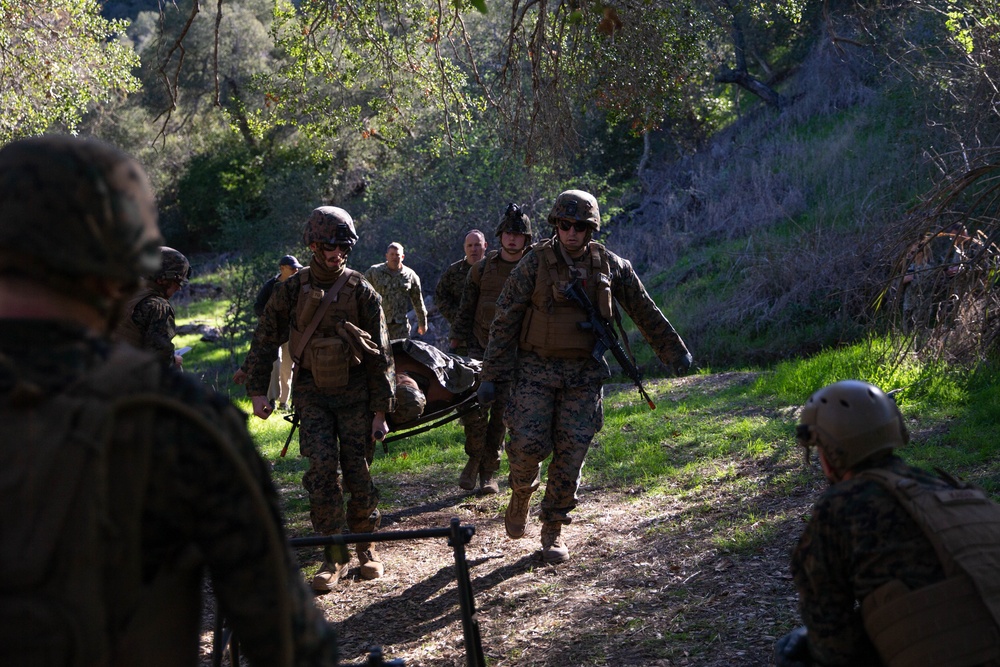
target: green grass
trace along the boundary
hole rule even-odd
[[[896,398],[916,437],[902,455],[920,466],[938,466],[978,482],[995,494],[1000,490],[1000,444],[993,435],[1000,423],[1000,372],[987,366],[975,372],[893,358],[894,340],[872,337],[862,343],[824,351],[806,358],[789,360],[766,369],[747,369],[756,379],[709,391],[686,391],[667,384],[647,383],[657,408],[650,411],[632,386],[605,396],[605,426],[596,436],[583,471],[582,483],[595,488],[636,489],[641,496],[678,495],[692,501],[721,485],[752,500],[764,484],[771,491],[791,491],[811,472],[803,468],[793,435],[797,411],[811,393],[837,379],[864,379],[887,390],[901,389]],[[465,462],[463,428],[455,422],[390,444],[388,451],[377,445],[372,475],[383,480],[399,476],[450,481]],[[297,435],[292,439],[287,457],[278,457],[290,429],[288,422],[275,416],[266,421],[248,418],[249,427],[260,453],[274,464],[274,478],[281,488],[299,490],[307,462],[299,456]],[[745,517],[729,517],[717,536],[719,549],[743,554],[768,538],[770,529],[783,517],[758,516],[751,507]],[[249,414],[250,405],[241,388],[230,385],[228,354],[221,344],[196,344],[185,360],[185,367],[215,368],[215,382],[233,395],[238,406]],[[178,323],[219,318],[226,305],[214,302],[178,309]],[[287,495],[291,513],[307,512],[307,499],[302,491]],[[746,477],[743,470],[754,462],[765,463],[773,471],[765,478]],[[703,518],[691,513],[691,520],[712,521],[710,501]],[[398,501],[389,484],[385,501],[390,505]],[[176,341],[178,345],[192,344],[187,335]],[[500,475],[508,473],[505,457]]]

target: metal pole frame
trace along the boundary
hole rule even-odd
[[[475,534],[475,526],[461,524],[458,518],[452,518],[448,528],[437,528],[345,534],[308,536],[288,539],[292,548],[304,548],[331,545],[345,545],[359,543],[382,542],[446,537],[454,553],[456,577],[462,621],[467,667],[486,667],[482,646],[480,629],[465,551],[465,546]],[[216,604],[216,615],[212,662],[213,667],[221,667],[223,654],[228,646],[231,656],[239,656],[237,640],[233,635],[231,629],[225,628],[225,622]]]

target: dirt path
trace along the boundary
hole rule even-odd
[[[722,486],[650,498],[643,490],[582,488],[573,524],[564,531],[573,558],[566,564],[551,567],[540,560],[537,506],[533,506],[526,536],[512,541],[504,533],[502,514],[508,499],[504,483],[499,496],[481,498],[460,493],[454,482],[428,478],[397,478],[378,482],[396,501],[383,520],[382,530],[405,530],[447,526],[453,516],[476,529],[466,550],[485,655],[490,666],[672,665],[745,666],[769,665],[773,641],[795,624],[795,593],[788,572],[788,557],[820,482],[779,494],[766,481],[792,463],[746,459],[738,471],[740,494]],[[382,645],[386,658],[403,658],[409,666],[463,666],[465,655],[452,551],[444,539],[379,544],[386,571],[384,578],[371,582],[358,579],[356,566],[336,590],[316,600],[339,631],[343,660],[362,665],[369,646]],[[761,539],[735,554],[721,550],[714,539],[721,522],[738,511],[777,519]],[[692,389],[710,392],[747,379],[737,374],[685,379]],[[301,550],[303,568],[310,574],[319,564],[320,550]]]

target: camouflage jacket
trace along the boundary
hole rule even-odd
[[[391,271],[385,263],[372,265],[364,274],[365,278],[381,296],[387,324],[403,324],[407,322],[406,315],[412,305],[417,317],[419,327],[427,329],[427,312],[422,297],[420,280],[415,271],[404,265],[398,272]]]
[[[379,294],[363,279],[354,289],[360,321],[353,324],[367,331],[383,353],[376,355],[365,355],[362,364],[351,369],[348,384],[345,388],[325,390],[334,397],[334,403],[341,407],[367,402],[371,411],[391,411],[395,388],[395,374],[387,330]],[[270,380],[273,362],[277,359],[279,347],[289,340],[290,327],[295,324],[296,310],[304,273],[297,273],[285,281],[276,283],[255,331],[250,350],[243,365],[247,373],[246,389],[249,396],[266,395]],[[293,391],[299,373],[309,372],[298,370],[293,383]],[[304,330],[308,323],[295,327]]]
[[[150,351],[166,365],[173,365],[175,348],[173,340],[176,334],[175,313],[168,299],[160,294],[154,294],[138,302],[130,315],[132,321],[138,329],[142,338],[141,349]]]
[[[454,327],[458,314],[467,275],[471,267],[464,258],[451,264],[442,274],[435,289],[435,302],[439,310],[450,326]]]
[[[882,665],[865,631],[858,604],[879,587],[893,579],[900,579],[912,590],[943,580],[944,572],[933,547],[919,526],[893,496],[875,481],[853,478],[833,485],[824,492],[814,505],[810,520],[792,556],[791,570],[798,591],[800,615],[809,632],[810,649],[814,660],[827,667]],[[908,465],[895,455],[878,462],[881,467],[931,487],[948,488],[947,484],[931,473]]]
[[[489,343],[484,357],[482,380],[496,382],[512,378],[518,366],[519,340],[525,314],[530,306],[539,267],[539,259],[536,249],[531,249],[524,256],[508,277],[496,305],[496,315],[490,327]],[[613,296],[631,318],[661,361],[671,365],[689,352],[683,341],[649,296],[629,262],[607,250],[611,276],[611,290]],[[581,367],[590,382],[601,384],[610,377],[610,368],[605,360],[599,362],[590,357],[572,361],[571,366]]]
[[[116,416],[111,430],[112,456],[139,451],[140,441],[148,453],[129,459],[129,475],[109,475],[110,506],[101,528],[116,536],[113,564],[107,563],[107,591],[143,590],[173,597],[201,594],[200,577],[194,577],[189,590],[159,589],[149,586],[161,572],[172,572],[180,554],[193,549],[206,565],[220,607],[254,665],[282,664],[274,638],[290,630],[296,667],[336,665],[336,643],[332,628],[323,619],[287,544],[277,492],[247,429],[245,416],[226,399],[190,376],[165,367],[159,372],[121,383],[147,385],[138,394],[148,393],[178,404],[197,415],[184,415],[164,404],[134,407]],[[44,419],[48,398],[88,384],[86,379],[114,362],[111,344],[72,325],[41,320],[0,320],[0,419],[34,410]],[[127,626],[136,601],[109,595],[105,604],[109,619],[109,641],[114,644],[118,630]],[[94,398],[105,405],[135,393],[111,382],[96,385]],[[31,441],[6,443],[30,453]],[[194,651],[198,637],[193,631],[187,640]],[[178,628],[197,628],[197,619]],[[29,464],[32,458],[21,455],[14,458]],[[288,615],[276,612],[286,606]]]

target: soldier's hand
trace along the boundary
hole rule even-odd
[[[245,384],[248,376],[246,372],[241,368],[234,373],[232,377],[232,381],[234,384],[241,385]]]
[[[807,627],[800,626],[779,639],[775,645],[774,654],[774,660],[776,667],[811,667],[813,663],[809,653]]]
[[[372,428],[371,434],[373,439],[377,441],[382,441],[390,430],[386,420],[385,412],[376,412],[373,417]]]
[[[266,396],[252,396],[251,399],[252,402],[254,415],[264,420],[268,419],[273,412],[273,406]]]
[[[690,372],[693,365],[693,358],[690,352],[689,352],[675,362],[673,366],[674,373],[678,376],[682,376],[687,374]]]
[[[494,383],[489,381],[481,382],[477,390],[477,395],[478,403],[482,406],[488,406],[495,400],[496,390]]]
[[[426,331],[426,327],[418,326],[417,331],[418,335],[423,335]]]

